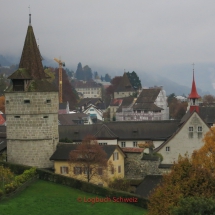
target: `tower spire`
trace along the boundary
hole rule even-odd
[[[31,18],[30,5],[29,5],[28,9],[29,7],[29,26],[31,26]]]
[[[195,81],[194,70],[194,65],[195,65],[193,62],[192,66],[193,64],[193,76],[192,85],[191,92],[188,98],[189,98],[191,103],[190,108],[190,112],[193,112],[195,109],[198,113],[199,111],[199,107],[197,103],[197,102],[200,97],[198,93],[197,92]]]

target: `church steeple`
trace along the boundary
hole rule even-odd
[[[198,100],[200,97],[198,93],[197,92],[195,81],[194,72],[194,67],[193,70],[193,78],[191,92],[188,98],[189,98],[191,103],[190,108],[190,112],[194,112],[193,111],[199,112],[199,109]]]

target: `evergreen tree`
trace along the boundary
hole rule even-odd
[[[76,72],[76,76],[77,80],[83,80],[83,71],[81,62],[79,62],[77,68]]]
[[[92,79],[92,72],[91,68],[87,65],[83,67],[83,74],[84,78],[83,76],[84,79],[81,79],[87,81]]]
[[[132,73],[127,72],[127,75],[133,88],[135,89],[133,90],[137,90],[142,88],[141,82],[138,76],[134,70]]]
[[[106,74],[104,79],[105,79],[106,82],[111,82],[111,78],[109,74]]]

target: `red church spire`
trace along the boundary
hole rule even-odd
[[[191,103],[190,108],[190,112],[191,112],[195,111],[199,113],[199,107],[198,102],[197,102],[200,97],[198,93],[197,92],[195,81],[194,74],[194,68],[193,69],[193,76],[192,87],[191,92],[188,98],[190,99]],[[194,65],[193,63],[193,68],[194,66]]]
[[[194,68],[193,71],[193,76],[192,87],[191,92],[188,98],[192,99],[196,99],[200,98],[200,97],[197,92],[195,81],[194,74]]]

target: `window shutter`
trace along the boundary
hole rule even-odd
[[[60,167],[60,172],[62,175],[62,167]]]
[[[74,166],[73,171],[74,169],[74,174],[76,174],[76,168]]]
[[[66,172],[68,175],[68,167],[66,167]]]
[[[119,155],[117,151],[117,161],[119,159]]]

